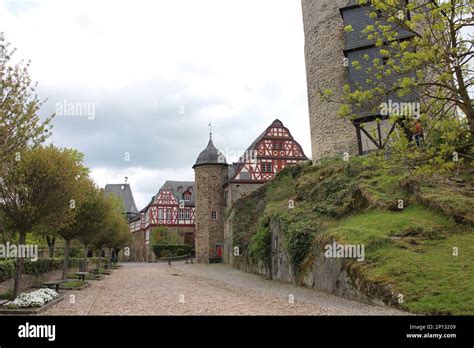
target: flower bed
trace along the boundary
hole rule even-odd
[[[15,300],[6,302],[3,306],[9,309],[28,308],[34,308],[41,307],[59,297],[59,294],[55,291],[51,289],[46,288],[42,288],[31,292],[25,292],[20,294]]]

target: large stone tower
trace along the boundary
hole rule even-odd
[[[326,89],[333,89],[333,100],[341,100],[343,85],[347,83],[347,69],[344,65],[344,34],[343,21],[339,9],[348,5],[352,0],[302,0],[303,15],[305,36],[305,51],[308,91],[310,123],[313,159],[318,160],[325,157],[329,157],[347,152],[353,154],[357,153],[358,146],[356,129],[350,121],[339,119],[337,112],[340,104],[321,100],[320,93]]]
[[[228,165],[225,158],[221,152],[214,146],[211,135],[209,142],[207,146],[199,155],[193,168],[195,172],[195,187],[196,191],[195,212],[195,231],[196,253],[197,262],[202,263],[209,263],[209,259],[216,259],[222,256],[222,247],[224,240],[224,210],[225,204],[223,184],[227,178],[228,172]]]

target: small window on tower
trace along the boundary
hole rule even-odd
[[[211,220],[217,220],[217,213],[216,211],[212,211],[211,214]]]

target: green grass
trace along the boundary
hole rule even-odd
[[[79,288],[87,284],[87,282],[78,280],[69,280],[61,284],[60,285],[59,289],[74,289]]]
[[[474,232],[473,228],[458,225],[450,219],[438,213],[418,205],[414,205],[401,212],[393,212],[376,210],[350,217],[334,224],[326,233],[342,243],[355,244],[364,244],[366,263],[363,271],[369,281],[383,281],[394,286],[404,298],[403,308],[418,313],[468,315],[474,315],[474,256]],[[453,256],[453,247],[459,248],[459,256]]]
[[[306,229],[314,232],[318,243],[334,238],[338,243],[365,244],[365,262],[355,264],[357,272],[348,272],[361,278],[361,284],[381,284],[386,284],[404,297],[402,308],[420,314],[474,315],[474,222],[474,189],[441,182],[432,183],[430,177],[422,181],[409,177],[406,173],[373,168],[362,158],[357,158],[348,163],[338,160],[331,160],[316,166],[300,166],[285,169],[269,184],[250,197],[239,201],[234,208],[234,238],[246,242],[241,244],[245,254],[245,247],[259,229],[265,219],[279,217],[287,236],[295,229]],[[404,199],[405,209],[397,211],[398,199]],[[295,203],[294,209],[288,209],[288,202],[291,198]],[[459,256],[453,256],[455,246],[459,251]]]

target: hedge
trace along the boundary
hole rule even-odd
[[[33,275],[37,276],[50,271],[62,269],[63,267],[63,258],[43,258],[33,262],[32,260],[28,259],[23,259],[23,270],[22,274]],[[16,259],[8,259],[0,261],[0,282],[10,279],[15,277],[15,267]],[[81,258],[69,258],[69,267],[79,267],[84,259]],[[97,264],[99,259],[97,258],[88,258],[88,261]]]
[[[172,256],[181,256],[189,254],[191,251],[191,246],[182,244],[156,244],[152,246],[152,249],[154,253],[157,258],[162,257],[162,253],[169,254],[164,251],[169,251],[171,257]]]

